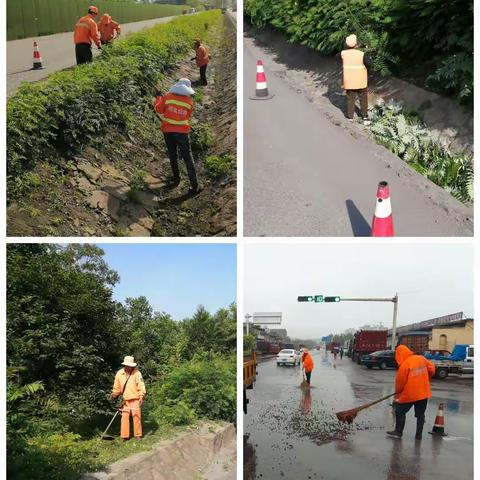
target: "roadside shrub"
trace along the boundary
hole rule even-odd
[[[473,160],[467,154],[452,154],[448,148],[440,144],[432,135],[417,116],[409,114],[405,114],[401,106],[393,103],[377,105],[371,112],[371,118],[372,122],[369,128],[376,140],[408,163],[413,168],[436,184],[442,187],[462,202],[469,203],[473,200]]]
[[[236,365],[235,358],[227,359],[217,357],[210,360],[193,360],[174,369],[167,375],[162,385],[157,398],[160,404],[171,405],[177,405],[180,401],[195,411],[197,416],[206,418],[233,421],[236,413]]]
[[[205,37],[204,25],[207,20],[211,27],[222,21],[220,11],[208,11],[194,16],[180,17],[147,30],[132,34],[117,42],[92,63],[54,74],[45,81],[21,86],[7,102],[7,176],[10,193],[15,194],[15,179],[25,171],[32,168],[39,162],[51,161],[57,157],[58,153],[72,155],[93,140],[97,140],[112,125],[126,130],[130,119],[144,111],[146,97],[152,96],[154,85],[161,84],[164,72],[190,51],[195,37],[200,36]]]
[[[224,175],[228,174],[231,170],[235,168],[235,155],[224,155],[222,156],[208,156],[205,160],[205,166],[208,176],[214,179],[216,179]]]

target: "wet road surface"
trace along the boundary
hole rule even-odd
[[[277,480],[282,479],[320,479],[331,480],[357,478],[367,480],[471,480],[473,476],[473,380],[471,376],[450,377],[445,380],[432,380],[432,395],[427,408],[423,441],[414,441],[415,425],[413,410],[407,414],[407,422],[402,440],[387,438],[385,432],[395,425],[389,401],[360,412],[351,426],[338,423],[335,412],[353,408],[392,392],[395,370],[370,370],[355,364],[347,357],[334,361],[332,356],[321,351],[313,353],[315,368],[312,375],[312,387],[310,391],[299,388],[302,379],[300,367],[278,367],[273,359],[259,364],[257,380],[254,389],[247,392],[250,400],[248,414],[244,416],[244,447],[245,479]],[[445,422],[447,437],[439,438],[430,435],[440,401],[445,403]]]
[[[375,198],[378,181],[389,181],[396,236],[472,236],[472,210],[412,169],[401,159],[369,138],[363,126],[348,123],[342,112],[325,100],[318,104],[287,80],[290,68],[295,68],[278,60],[276,53],[256,44],[254,38],[244,38],[244,230],[246,236],[370,236],[370,227],[375,207]],[[275,96],[270,100],[256,101],[248,98],[255,94],[256,61],[263,59],[269,92]]]

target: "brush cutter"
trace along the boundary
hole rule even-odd
[[[117,410],[107,427],[103,433],[102,432],[101,439],[104,440],[114,440],[115,437],[111,436],[112,435],[107,435],[107,432],[113,423],[118,414],[122,411],[123,403],[123,399],[122,401],[117,409]],[[131,374],[130,374],[125,382],[121,395],[122,398],[126,387],[129,379],[130,379]]]
[[[370,407],[387,399],[395,395],[395,393],[393,393],[374,401],[352,409],[343,411],[336,413],[337,419],[342,422],[345,422],[351,424],[357,415],[360,411]]]

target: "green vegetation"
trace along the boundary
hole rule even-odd
[[[12,40],[71,31],[78,18],[86,15],[89,3],[82,0],[70,0],[66,1],[52,0],[7,0],[7,39]],[[117,21],[121,23],[133,22],[169,16],[179,15],[185,9],[185,5],[144,4],[139,4],[132,0],[96,0],[93,4],[99,8],[99,14],[108,13]]]
[[[139,170],[134,172],[129,183],[130,190],[126,193],[128,198],[135,203],[140,203],[139,192],[143,190],[145,186],[145,180],[146,172],[142,171],[143,170]]]
[[[204,123],[198,122],[193,125],[190,136],[191,142],[191,147],[193,151],[201,152],[205,152],[214,145],[214,137],[210,127]]]
[[[395,74],[412,78],[420,77],[419,82],[426,86],[457,98],[459,102],[471,106],[473,102],[473,0],[282,0],[245,0],[245,13],[256,26],[263,27],[268,24],[287,35],[290,41],[300,43],[327,55],[334,54],[343,49],[345,36],[356,32],[361,47],[370,52],[374,61],[374,69],[382,75]]]
[[[234,305],[212,314],[200,306],[192,317],[176,322],[166,313],[154,312],[145,297],[131,298],[122,304],[113,300],[112,289],[119,280],[118,274],[105,263],[102,250],[93,245],[72,245],[65,247],[47,244],[10,244],[7,253],[7,429],[8,477],[14,479],[79,479],[82,472],[95,470],[119,458],[149,447],[160,439],[178,432],[178,426],[190,425],[200,419],[234,421],[236,408],[235,380],[236,310]],[[115,374],[125,354],[133,354],[138,361],[147,386],[147,394],[142,413],[145,437],[142,443],[103,442],[98,438],[114,411],[113,404],[107,400]]]
[[[389,149],[405,161],[413,168],[438,185],[445,189],[462,202],[467,203],[473,201],[473,162],[468,154],[453,154],[444,146],[434,139],[421,120],[414,114],[405,112],[400,105],[391,103],[376,106],[371,111],[371,124],[370,129],[377,141]]]
[[[208,156],[205,160],[205,166],[207,174],[211,178],[216,179],[225,175],[232,171],[235,167],[236,164],[234,155],[225,155],[221,156]]]
[[[135,129],[136,119],[142,119],[146,114],[146,105],[150,104],[155,84],[165,91],[167,86],[162,84],[165,72],[191,51],[194,38],[201,36],[208,43],[210,34],[205,31],[205,24],[209,25],[210,31],[221,24],[222,18],[219,10],[205,12],[197,15],[181,17],[147,30],[129,35],[116,43],[92,63],[54,74],[44,82],[25,84],[7,101],[7,179],[10,199],[20,194],[29,184],[23,180],[24,173],[35,167],[38,162],[55,162],[61,157],[74,155],[87,145],[99,140],[106,131],[113,128],[126,133]],[[149,111],[153,123],[155,116]]]

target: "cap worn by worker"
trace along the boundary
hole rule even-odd
[[[125,356],[122,365],[130,367],[136,367],[137,365],[137,363],[135,363],[134,358],[133,356]]]
[[[351,34],[353,35],[349,35],[346,39],[346,45],[350,48],[355,48],[353,47],[357,46],[357,38],[355,34]]]
[[[111,17],[108,13],[104,13],[101,18],[101,20],[100,20],[102,24],[107,24],[111,21]]]
[[[99,12],[97,7],[95,6],[90,6],[88,9],[88,13],[97,15]]]
[[[170,92],[175,94],[187,96],[191,96],[191,95],[195,94],[195,92],[191,87],[191,82],[189,79],[185,78],[181,78],[175,85],[171,87]]]

